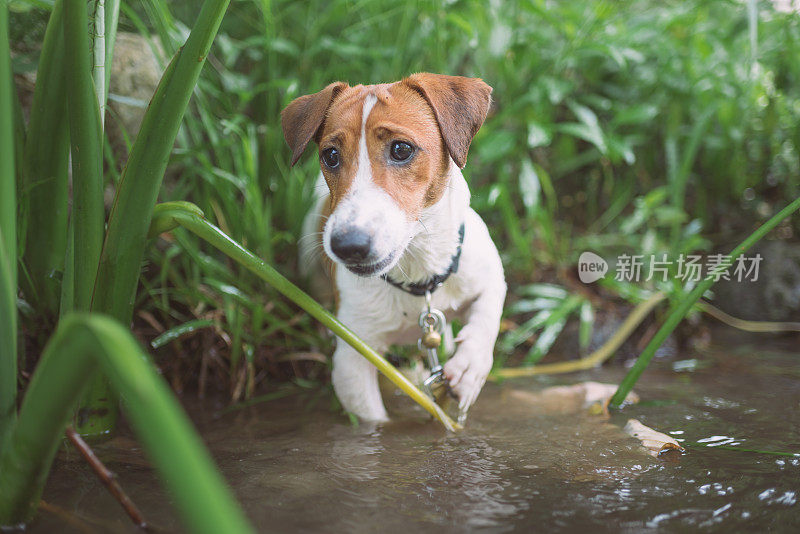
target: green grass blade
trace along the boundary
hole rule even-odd
[[[704,136],[708,130],[715,110],[714,108],[707,108],[697,119],[686,142],[682,148],[681,160],[679,165],[675,161],[669,166],[668,179],[670,193],[673,207],[683,212],[685,204],[686,187]],[[681,220],[676,219],[672,225],[671,232],[672,247],[674,252],[678,242],[683,225]],[[673,155],[677,158],[677,154]]]
[[[44,484],[73,405],[97,363],[108,376],[123,398],[132,424],[153,462],[172,494],[186,526],[193,532],[211,534],[253,532],[202,443],[165,382],[129,332],[113,319],[97,315],[73,314],[64,319],[46,348],[30,384],[9,444],[0,454],[0,524],[7,525],[29,520],[35,512]]]
[[[206,220],[202,212],[196,205],[186,202],[169,202],[156,205],[150,236],[156,236],[179,225],[184,227],[209,243],[229,257],[254,273],[319,321],[350,345],[370,362],[399,388],[438,420],[449,430],[459,428],[433,400],[416,387],[379,354],[365,343],[321,305],[265,262],[235,242],[218,228]]]
[[[63,270],[67,238],[67,185],[69,150],[68,126],[66,110],[65,67],[65,53],[62,18],[63,14],[62,0],[56,0],[47,27],[40,57],[23,158],[21,163],[24,185],[18,193],[22,211],[26,213],[24,260],[29,276],[23,279],[26,299],[43,314],[53,316],[58,312],[60,289],[60,274]]]
[[[16,305],[17,283],[16,211],[15,140],[13,101],[13,85],[10,61],[8,30],[8,7],[4,1],[0,6],[0,341],[0,382],[0,451],[16,414],[17,368],[17,312]]]
[[[144,117],[141,128],[122,176],[109,220],[107,234],[103,249],[93,301],[92,309],[110,314],[125,324],[130,321],[146,238],[153,210],[172,148],[183,116],[205,60],[223,17],[229,0],[205,0],[195,25],[186,42],[168,67]]]
[[[73,250],[74,260],[74,305],[76,310],[85,311],[89,309],[104,236],[104,220],[102,160],[102,135],[97,96],[92,78],[91,53],[87,36],[88,18],[86,0],[64,0],[64,30],[66,50],[66,73],[72,162],[73,202],[72,224],[74,232]]]
[[[714,283],[714,273],[711,273],[690,292],[680,299],[673,307],[665,322],[650,341],[620,384],[610,402],[610,406],[619,407],[627,396],[655,354],[657,350],[688,313],[691,308]],[[791,203],[761,226],[748,237],[730,253],[731,261],[733,262],[774,228],[784,219],[800,208],[800,197]]]
[[[544,309],[539,312],[520,326],[506,334],[499,343],[498,348],[503,352],[510,352],[516,347],[530,338],[534,334],[536,330],[540,329],[545,323],[552,313],[552,309]]]
[[[66,78],[71,148],[73,195],[70,229],[72,233],[66,257],[65,274],[62,287],[62,299],[68,295],[73,303],[63,302],[61,311],[89,311],[103,242],[105,217],[103,195],[102,120],[98,106],[105,104],[105,74],[102,68],[105,61],[105,38],[95,35],[93,56],[87,31],[89,20],[86,0],[64,0],[64,34],[66,50]],[[104,435],[114,427],[117,415],[117,401],[103,377],[95,374],[79,406],[76,419],[76,430],[84,436]],[[105,17],[104,13],[93,13],[95,30],[104,33]],[[92,5],[101,12],[103,0],[97,0]],[[71,296],[65,286],[71,282],[73,286]],[[93,69],[100,78],[92,80]]]
[[[531,349],[525,357],[525,364],[530,365],[535,364],[546,355],[563,329],[569,317],[575,309],[579,307],[583,300],[583,297],[579,295],[571,295],[557,308],[551,313],[543,324],[543,329],[538,338]]]

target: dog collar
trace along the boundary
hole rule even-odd
[[[443,273],[432,276],[428,281],[416,283],[404,282],[399,282],[393,279],[387,274],[382,275],[382,278],[391,285],[399,289],[415,296],[423,296],[428,292],[432,293],[442,285],[448,279],[450,275],[458,271],[459,264],[465,232],[465,226],[463,222],[459,228],[459,239],[457,249],[451,260],[449,268]]]

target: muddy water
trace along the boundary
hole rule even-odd
[[[330,392],[309,392],[220,415],[219,409],[209,402],[189,409],[227,479],[259,531],[352,532],[576,531],[615,532],[713,530],[790,532],[800,530],[800,458],[726,450],[724,446],[800,453],[800,357],[786,350],[772,352],[746,347],[709,353],[694,360],[657,364],[645,374],[637,389],[643,401],[608,420],[587,414],[574,405],[521,399],[517,391],[539,392],[548,386],[591,380],[617,383],[625,370],[614,368],[558,377],[542,377],[488,385],[471,415],[465,432],[449,436],[398,395],[388,401],[396,420],[380,427],[354,426],[332,410]],[[74,452],[61,452],[43,498],[48,505],[29,532],[137,532]],[[178,520],[151,467],[129,433],[96,448],[148,519],[162,531],[180,530]],[[629,416],[695,446],[682,453],[652,459],[620,430]]]

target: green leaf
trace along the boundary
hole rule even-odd
[[[563,302],[561,306],[551,313],[544,323],[544,327],[533,346],[525,358],[525,363],[531,365],[537,362],[546,355],[563,329],[570,315],[580,304],[583,300],[583,296],[573,295]]]
[[[529,215],[535,211],[539,204],[541,193],[541,188],[539,179],[532,163],[529,159],[525,159],[522,164],[519,176],[519,185],[523,203]]]
[[[552,127],[533,121],[528,124],[528,131],[527,142],[530,149],[544,146],[548,146],[552,140]]]
[[[165,331],[150,342],[150,346],[155,350],[183,336],[215,325],[215,321],[208,319],[196,319],[180,324]]]
[[[541,283],[536,283],[520,287],[516,289],[515,293],[521,296],[530,297],[540,297],[554,299],[565,299],[568,295],[567,290],[562,287],[553,284]]]
[[[532,300],[525,299],[517,301],[506,308],[505,313],[506,316],[550,309],[557,307],[559,305],[560,301],[556,299],[546,298],[536,298]]]
[[[607,155],[608,148],[605,136],[600,125],[596,114],[589,108],[580,104],[570,101],[568,105],[580,122],[578,123],[568,123],[559,125],[558,129],[563,132],[580,138],[594,145],[602,155]]]
[[[57,0],[51,12],[41,51],[22,164],[23,184],[17,195],[21,208],[26,214],[25,245],[23,261],[29,275],[21,280],[26,299],[43,315],[52,317],[58,312],[61,280],[60,276],[63,272],[67,240],[68,216],[67,182],[68,178],[69,143],[65,79],[65,53],[63,23],[63,5],[61,0]]]
[[[86,0],[64,0],[64,27],[67,65],[66,71],[72,163],[73,201],[72,226],[74,234],[73,246],[74,266],[73,274],[75,287],[73,295],[75,309],[88,312],[104,236],[103,166],[102,145],[103,141],[101,121],[92,75],[91,55],[86,31],[88,20]]]
[[[542,310],[533,317],[517,328],[504,336],[501,342],[501,348],[503,352],[512,351],[515,347],[529,339],[537,330],[545,324],[552,314],[552,310]]]
[[[652,121],[658,114],[658,107],[649,103],[645,103],[623,109],[614,115],[610,123],[611,127],[615,129],[621,126],[625,126],[629,125],[634,126],[643,125]]]

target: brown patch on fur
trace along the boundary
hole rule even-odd
[[[294,100],[282,111],[281,116],[282,129],[287,143],[292,151],[292,160],[290,164],[294,165],[302,154],[311,138],[315,138],[325,118],[326,112],[337,94],[348,86],[342,82],[334,82],[318,93],[302,96]]]
[[[336,169],[328,169],[323,165],[322,170],[330,189],[333,210],[349,190],[358,170],[358,155],[364,99],[370,94],[375,94],[377,100],[366,122],[365,131],[373,182],[387,192],[408,215],[411,220],[417,218],[423,208],[432,205],[442,197],[446,183],[449,160],[433,111],[419,93],[401,83],[388,85],[358,86],[344,90],[331,106],[320,136],[320,152],[330,147],[336,147],[340,153],[340,166]],[[395,141],[405,141],[418,148],[411,160],[405,164],[394,163],[389,156],[390,144]]]
[[[391,84],[350,87],[340,82],[329,85],[321,92],[296,99],[282,112],[282,122],[287,142],[293,151],[293,163],[297,160],[312,136],[318,143],[320,152],[332,147],[340,151],[339,166],[333,170],[320,164],[330,191],[330,209],[331,213],[351,187],[357,171],[364,99],[373,93],[377,100],[366,122],[365,132],[373,182],[387,192],[412,220],[418,218],[422,209],[436,203],[444,194],[450,157],[460,167],[464,166],[471,140],[482,124],[489,109],[491,88],[480,79],[421,73]],[[418,148],[410,161],[400,164],[390,159],[389,149],[393,141],[407,142]]]
[[[441,130],[441,134],[454,161],[461,168],[465,167],[467,154],[472,140],[484,122],[490,106],[492,88],[480,79],[425,73],[419,73],[411,76],[400,82],[420,92],[430,105],[434,112]]]

